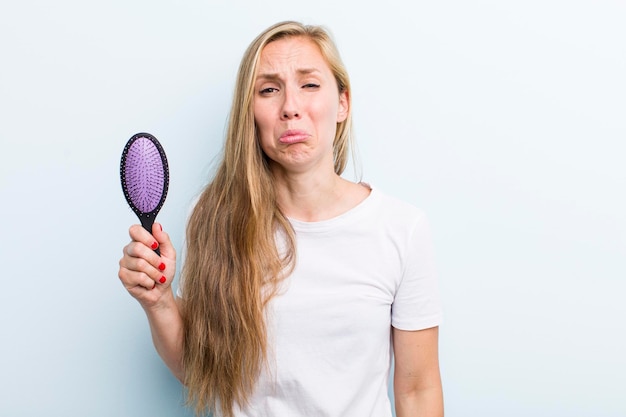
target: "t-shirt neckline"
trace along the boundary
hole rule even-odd
[[[288,218],[289,221],[296,232],[307,233],[315,233],[329,231],[341,225],[351,223],[360,219],[363,213],[367,211],[367,208],[373,204],[378,198],[378,192],[375,187],[365,183],[362,183],[366,186],[369,187],[370,191],[369,195],[355,206],[343,213],[329,219],[311,222]]]

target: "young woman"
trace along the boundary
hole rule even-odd
[[[428,223],[421,211],[364,183],[353,183],[342,178],[351,144],[351,99],[349,78],[330,36],[322,28],[284,21],[265,30],[249,45],[240,65],[223,156],[215,177],[202,193],[189,220],[180,292],[175,297],[170,286],[174,277],[176,253],[166,233],[156,224],[151,235],[139,226],[130,227],[131,242],[124,249],[118,274],[125,287],[141,304],[148,317],[156,349],[173,373],[185,384],[198,413],[209,410],[226,417],[369,416],[392,416],[387,390],[392,353],[395,359],[394,392],[397,417],[444,415],[438,356],[438,327],[441,317]],[[152,249],[160,247],[160,258]]]

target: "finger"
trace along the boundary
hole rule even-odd
[[[168,234],[164,232],[161,224],[155,223],[153,226],[153,235],[159,244],[160,252],[160,259],[161,263],[157,266],[159,270],[163,275],[158,278],[157,285],[170,285],[174,277],[176,268],[176,252]]]
[[[152,290],[156,285],[155,280],[149,275],[143,272],[138,271],[134,270],[121,266],[118,275],[122,283],[126,289],[134,295],[139,295],[143,289],[143,291],[148,290]]]
[[[168,234],[164,231],[162,225],[159,223],[155,223],[152,228],[152,234],[156,240],[160,248],[161,256],[169,259],[175,262],[176,258],[176,252]]]
[[[142,263],[137,264],[137,259],[141,259],[145,261],[153,267],[158,269],[162,261],[159,255],[154,252],[150,247],[146,246],[143,242],[131,241],[124,249],[124,257],[128,260],[129,264],[136,264],[145,269],[145,265]]]
[[[160,284],[164,284],[172,280],[175,272],[175,262],[159,256],[151,249],[139,242],[131,242],[125,248],[125,255],[120,261],[120,265],[132,271],[141,272]]]
[[[126,255],[119,261],[120,269],[119,276],[127,289],[131,288],[138,285],[150,290],[157,285],[164,285],[169,286],[173,278],[175,268],[170,268],[170,271],[164,272],[165,264],[162,262],[155,267],[151,262],[144,258]],[[133,254],[133,248],[142,251],[146,251],[145,246],[137,242],[133,242],[127,246],[126,252]],[[156,256],[153,252],[148,249],[148,256]],[[157,255],[157,261],[161,260]]]
[[[157,249],[159,246],[159,244],[155,238],[147,231],[140,225],[136,224],[137,225],[132,225],[129,229],[129,235],[133,241],[144,243],[143,244],[153,250]]]
[[[129,294],[139,301],[144,308],[154,306],[162,302],[164,295],[169,291],[171,291],[171,288],[164,288],[161,286],[156,285],[151,289],[147,289],[141,286],[139,286],[128,289]]]

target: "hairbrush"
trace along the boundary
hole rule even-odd
[[[121,159],[120,170],[121,182],[124,195],[129,205],[141,221],[142,226],[152,234],[152,225],[165,200],[168,191],[169,181],[169,170],[166,156],[162,146],[154,136],[148,133],[137,133],[130,138],[124,148]],[[158,248],[154,251],[160,255]]]

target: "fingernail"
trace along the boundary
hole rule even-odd
[[[156,286],[156,282],[155,282],[152,288],[153,290]]]
[[[163,284],[166,282],[166,277],[162,276],[159,281],[162,285]]]
[[[165,270],[166,266],[164,263],[161,263],[158,268],[158,269],[162,271]]]
[[[161,224],[159,224],[160,229],[162,232],[163,229]]]
[[[155,240],[151,246],[151,247],[153,250],[157,248],[158,246],[158,244]]]

